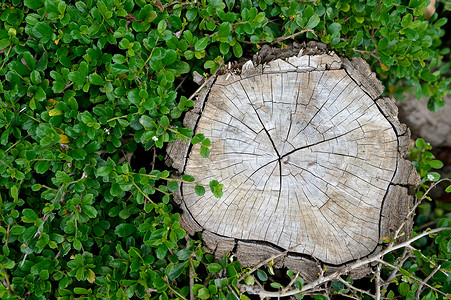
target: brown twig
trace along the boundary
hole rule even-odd
[[[325,277],[321,276],[314,281],[303,286],[302,291],[308,291],[330,281],[338,279],[341,275],[346,274],[353,270],[369,264],[375,262],[383,262],[382,258],[387,254],[402,248],[406,247],[417,240],[428,235],[437,233],[446,230],[451,230],[451,227],[441,227],[420,234],[408,240],[397,245],[390,245],[384,250],[372,256],[358,261]],[[258,295],[261,297],[281,297],[292,296],[300,293],[301,291],[297,288],[283,294],[279,292],[273,292],[264,290],[259,292]],[[253,290],[249,289],[251,292]]]
[[[449,297],[451,295],[443,292],[430,285],[424,281],[414,276],[411,277],[411,278],[416,281],[420,283],[421,284],[425,285],[431,289],[445,296],[445,297]],[[378,260],[378,261],[383,264],[392,268],[398,268],[400,267],[391,264],[381,259]],[[448,228],[448,230],[451,230],[451,228]]]
[[[152,172],[155,168],[156,154],[156,149],[157,148],[153,147],[153,157],[152,161],[151,170]]]
[[[286,36],[284,36],[277,38],[272,42],[271,41],[271,45],[277,44],[288,39],[292,39],[299,35],[303,34],[307,32],[311,32],[315,37],[317,37],[316,33],[311,29],[307,29],[300,31],[296,33]]]
[[[363,293],[370,296],[370,297],[375,298],[375,295],[372,294],[367,291],[357,288],[352,285],[347,281],[340,277],[339,276],[338,280],[345,284],[349,289],[352,289],[358,292]]]
[[[418,206],[427,196],[432,189],[442,182],[446,181],[451,182],[451,179],[447,178],[443,178],[433,183],[426,191],[423,195],[413,206],[409,211],[405,218],[407,221],[410,217],[415,211]],[[389,247],[394,245],[394,244],[399,236],[400,233],[406,222],[403,222],[396,231],[394,236],[394,240],[389,244]]]
[[[217,76],[218,72],[221,68],[223,64],[223,60],[222,60],[218,67],[215,71],[209,78],[208,80],[205,80],[203,84],[186,100],[192,100],[205,86],[211,80]]]
[[[387,290],[389,285],[393,282],[390,281],[395,278],[398,273],[398,269],[394,269],[385,282],[385,283],[382,284],[382,290]],[[403,255],[402,253],[401,259],[398,264],[398,265],[402,266],[404,263],[410,256],[409,248],[411,248],[411,246],[407,246],[404,250]],[[381,297],[385,296],[385,292],[381,292]]]
[[[420,282],[416,295],[416,299],[420,299],[420,295],[423,288],[424,284],[428,282],[431,277],[437,272],[440,270],[441,266],[442,265],[437,265],[431,273],[425,278],[424,283],[422,282]]]
[[[375,286],[376,290],[375,297],[376,295],[376,300],[380,300],[381,298],[381,283],[380,285],[381,279],[380,273],[381,271],[381,263],[378,263],[377,266],[376,271],[376,275]]]

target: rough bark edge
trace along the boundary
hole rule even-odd
[[[180,139],[176,139],[172,144],[168,144],[166,151],[165,164],[174,168],[181,173],[183,173],[185,167],[189,152],[190,146],[190,140],[186,142]],[[183,125],[188,128],[194,131],[200,117],[208,94],[214,82],[214,78],[210,78],[206,83],[196,100],[194,101],[194,105],[192,109],[187,112],[183,120]]]
[[[384,200],[380,220],[380,245],[383,237],[393,238],[394,231],[405,221],[404,229],[405,235],[399,242],[405,239],[411,234],[413,219],[405,220],[404,217],[414,201],[407,188],[419,183],[419,177],[411,163],[406,159],[410,140],[410,132],[405,124],[400,123],[398,119],[398,110],[392,98],[380,98],[383,91],[383,85],[372,71],[367,63],[362,58],[354,58],[350,60],[346,58],[340,58],[333,52],[329,52],[319,43],[314,42],[311,46],[315,47],[314,51],[308,48],[306,52],[302,47],[297,57],[308,57],[297,68],[290,59],[295,51],[291,48],[288,55],[282,54],[276,50],[267,49],[264,55],[257,53],[252,60],[236,65],[238,69],[223,69],[220,73],[225,74],[217,78],[215,84],[229,84],[235,81],[266,73],[272,73],[290,70],[298,72],[308,72],[315,69],[319,71],[325,70],[344,69],[349,75],[375,102],[381,112],[392,125],[398,137],[398,151],[397,168]],[[219,258],[236,247],[235,254],[244,266],[251,266],[270,257],[282,253],[274,247],[257,243],[242,241],[220,236],[216,234],[203,229],[192,217],[183,202],[181,222],[188,230],[190,234],[201,231],[207,249]],[[275,260],[275,267],[287,267],[295,271],[299,271],[305,280],[315,280],[318,270],[318,263],[312,258],[306,258],[288,253]],[[187,112],[184,121],[184,125],[194,130],[213,82],[211,79],[197,99],[193,113]],[[189,143],[182,146],[174,146],[168,154],[169,159],[165,162],[183,173],[188,155]],[[353,271],[350,275],[357,279],[368,275],[372,267],[368,265]],[[349,262],[339,266],[326,265],[329,273],[345,267],[353,262]],[[380,250],[382,246],[378,245],[373,252]],[[179,193],[179,203],[183,201]],[[183,152],[177,152],[180,148]],[[315,268],[314,274],[311,269]]]
[[[383,238],[387,238],[391,239],[396,238],[395,235],[397,229],[404,223],[405,223],[400,233],[401,237],[397,238],[397,244],[408,239],[412,232],[413,222],[413,216],[407,219],[406,218],[407,213],[414,203],[414,197],[410,195],[409,188],[405,186],[391,184],[387,192],[387,196],[391,201],[387,202],[382,208],[381,215],[381,231],[379,243],[383,243]]]

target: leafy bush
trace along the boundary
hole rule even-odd
[[[389,92],[399,91],[399,81],[415,85],[417,95],[432,96],[428,106],[433,110],[443,105],[443,95],[449,91],[449,80],[442,76],[449,68],[449,63],[440,65],[449,49],[440,49],[445,19],[437,19],[437,15],[427,22],[421,13],[427,1],[339,1],[315,2],[228,0],[181,2],[134,0],[63,1],[57,0],[3,0],[1,8],[0,45],[0,129],[0,235],[3,243],[0,258],[0,299],[67,299],[183,298],[191,297],[229,299],[240,296],[239,285],[253,286],[257,282],[276,290],[283,287],[263,270],[246,270],[228,256],[217,262],[203,250],[200,242],[189,238],[181,227],[171,202],[171,193],[178,189],[178,180],[171,179],[169,170],[156,170],[153,163],[140,168],[131,156],[140,149],[151,150],[160,149],[177,138],[188,140],[194,134],[182,126],[181,115],[193,105],[187,86],[183,84],[193,71],[214,73],[222,63],[239,58],[249,51],[257,51],[264,43],[283,44],[296,37],[320,40],[346,56],[361,55],[369,60],[385,82]],[[292,288],[303,289],[303,279],[289,272]],[[197,140],[203,142],[203,155],[208,155],[209,141],[198,135]],[[213,181],[210,187],[220,196],[220,184]],[[187,175],[180,180],[193,183],[194,177]],[[342,292],[340,282],[332,287]],[[201,194],[205,188],[198,186],[195,191]]]

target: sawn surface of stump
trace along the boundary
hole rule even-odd
[[[224,185],[224,195],[219,200],[208,190],[203,197],[196,196],[192,185],[182,184],[178,201],[184,211],[182,218],[188,231],[203,231],[203,237],[210,249],[220,256],[234,249],[240,260],[251,265],[287,249],[291,252],[278,262],[297,270],[315,261],[332,266],[339,266],[369,255],[377,249],[383,237],[392,237],[394,231],[403,221],[410,199],[407,186],[416,182],[417,178],[411,164],[404,159],[409,141],[409,131],[397,120],[397,110],[391,98],[380,98],[383,87],[364,61],[341,59],[333,53],[310,56],[302,55],[274,61],[256,67],[250,61],[244,65],[240,74],[225,74],[208,83],[194,110],[186,115],[185,124],[211,140],[211,155],[207,158],[200,157],[198,144],[190,147],[182,142],[175,143],[168,151],[172,165],[184,173],[193,175],[198,183],[207,184],[214,178]]]

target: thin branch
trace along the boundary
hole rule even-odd
[[[240,300],[240,298],[233,289],[234,288],[230,287],[230,285],[227,285],[227,286],[232,293],[235,297],[237,300]]]
[[[405,218],[406,220],[410,218],[410,217],[415,211],[418,206],[419,205],[420,205],[427,196],[432,189],[442,182],[446,181],[451,182],[451,179],[447,178],[443,178],[433,183],[426,191],[423,195],[415,204],[410,210],[406,216]],[[393,241],[388,245],[391,246],[394,244],[406,222],[403,222],[400,227],[399,227],[395,233],[394,237],[394,241]]]
[[[398,269],[394,269],[385,282],[382,287],[382,290],[387,290],[389,285],[393,282],[390,281],[395,278],[398,273]],[[400,262],[399,261],[398,265],[402,266],[406,260],[410,257],[410,253],[409,250],[411,247],[412,246],[407,246],[404,250],[403,254],[402,254]],[[385,292],[383,292],[382,291],[381,296],[385,296]]]
[[[267,264],[271,261],[286,254],[292,250],[302,245],[298,244],[289,248],[284,251],[274,255],[265,260],[261,262],[255,266],[249,271],[242,275],[238,281],[239,282],[244,279],[245,276],[253,273],[261,267]]]
[[[416,281],[420,283],[421,284],[425,285],[431,289],[447,297],[451,296],[449,295],[451,294],[445,293],[439,290],[420,279],[415,277],[416,276],[412,276],[411,278]],[[392,268],[398,268],[400,267],[391,264],[380,259],[379,262],[388,266]]]
[[[357,288],[352,285],[347,281],[340,277],[337,279],[343,283],[350,289],[352,289],[358,292],[368,295],[373,298],[375,298],[375,295],[372,294],[367,291]],[[339,294],[342,295],[344,294]]]
[[[318,37],[315,32],[311,29],[307,29],[287,36],[282,36],[278,38],[276,38],[272,43],[271,41],[271,45],[277,44],[281,42],[286,40],[295,38],[297,36],[305,33],[308,32],[312,33],[315,37]]]
[[[423,282],[419,282],[421,283],[419,284],[416,296],[417,299],[419,299],[421,292],[423,288],[425,282],[426,284],[432,276],[441,269],[441,265],[437,265],[431,273],[425,278],[424,283]]]
[[[223,64],[223,59],[215,71],[209,78],[209,79],[204,81],[204,82],[192,95],[186,100],[192,100],[205,86],[211,80],[217,76],[218,72],[221,68]]]
[[[379,263],[377,264],[376,275],[375,285],[376,291],[376,300],[380,300],[381,298],[381,283],[380,285],[381,279],[381,264]]]
[[[384,250],[377,254],[371,257],[365,259],[359,260],[352,264],[325,277],[321,277],[312,282],[307,284],[303,286],[302,291],[308,291],[327,282],[338,279],[341,275],[346,274],[353,270],[369,264],[375,262],[382,261],[381,259],[387,254],[402,248],[406,247],[417,240],[423,237],[428,235],[437,233],[446,230],[451,230],[451,227],[441,227],[420,234],[406,241],[395,246],[394,245],[390,246],[390,245]],[[258,295],[261,297],[281,297],[292,296],[300,293],[301,291],[297,288],[282,294],[283,293],[278,292],[272,292],[264,290],[259,292]]]
[[[286,287],[281,290],[282,293],[284,293],[288,291],[293,285],[296,281],[299,276],[299,273],[296,273],[292,280],[290,282]]]

